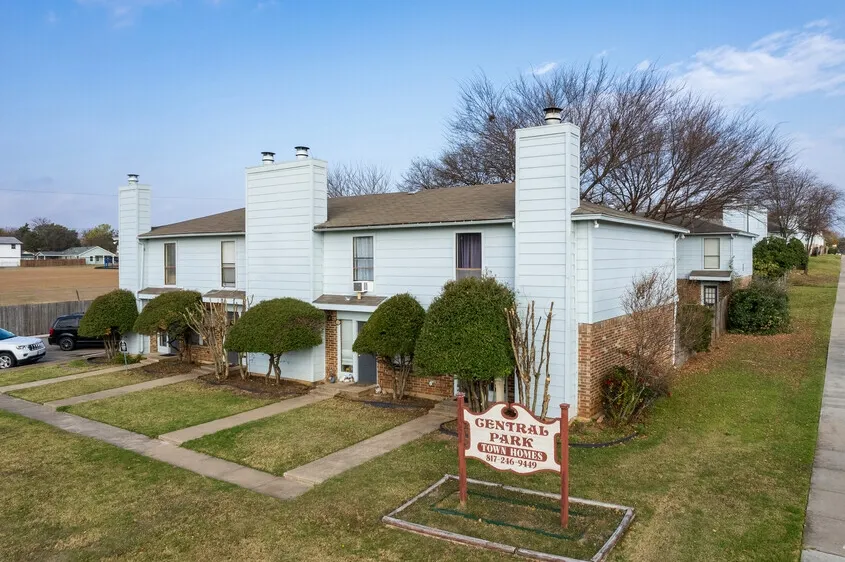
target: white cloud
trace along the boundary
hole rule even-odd
[[[58,23],[59,19],[56,13],[52,10],[48,11],[45,17],[45,22],[49,25],[54,25]]]
[[[651,62],[649,59],[645,59],[639,63],[635,66],[635,70],[641,72],[647,70],[651,67]]]
[[[745,49],[727,45],[700,51],[694,55],[691,61],[671,65],[671,69],[679,73],[679,78],[694,90],[712,95],[731,104],[744,104],[770,100],[785,99],[808,93],[840,94],[845,86],[845,39],[833,36],[827,29],[828,23],[824,20],[808,23],[804,30],[790,30],[773,33],[758,40]]]
[[[529,72],[531,74],[538,75],[542,75],[552,71],[559,66],[557,62],[546,62],[537,67],[532,67]]]
[[[608,49],[604,49],[594,55],[594,58],[605,58],[610,54],[610,50]]]
[[[134,24],[135,20],[144,9],[174,2],[174,0],[76,0],[80,5],[87,6],[101,7],[108,11],[114,27],[124,27]]]

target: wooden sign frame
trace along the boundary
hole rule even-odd
[[[543,471],[559,472],[561,477],[560,492],[561,511],[560,516],[562,528],[568,528],[569,487],[568,416],[569,404],[560,404],[561,417],[547,421],[541,419],[519,403],[495,402],[483,412],[476,414],[466,408],[464,393],[458,393],[457,399],[459,486],[460,505],[465,506],[467,501],[467,485],[466,462],[467,457],[476,459],[496,470],[524,474],[532,474]],[[555,438],[560,435],[560,463],[555,460]],[[470,430],[467,436],[466,426],[469,421]],[[481,440],[486,433],[488,441]],[[510,416],[505,412],[515,412]]]

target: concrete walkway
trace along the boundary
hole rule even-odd
[[[266,495],[281,499],[290,499],[298,496],[310,489],[308,486],[267,473],[176,446],[129,431],[55,410],[45,405],[40,405],[0,394],[0,409],[51,425],[65,431],[99,440],[129,451],[188,470],[203,476],[226,482]]]
[[[91,377],[106,374],[134,369],[158,362],[158,359],[145,359],[140,362],[126,366],[120,366],[112,367],[65,376],[22,383],[0,387],[0,393],[4,393],[29,388],[69,381]]]
[[[170,385],[190,380],[192,380],[213,372],[213,368],[205,366],[194,369],[189,373],[150,380],[144,382],[82,395],[45,403],[45,407],[58,408],[64,406],[69,406],[96,400],[113,397]]]
[[[833,317],[819,427],[819,432],[805,524],[802,562],[845,562],[845,277],[841,271]]]
[[[313,392],[302,396],[286,399],[276,403],[198,425],[160,435],[159,439],[175,445],[180,445],[188,441],[195,439],[227,429],[272,416],[332,398],[332,394],[322,393],[318,394]]]
[[[438,429],[442,423],[455,419],[455,414],[434,410],[422,416],[358,443],[307,464],[295,468],[283,474],[287,478],[311,486],[319,484],[348,470],[393,450]]]

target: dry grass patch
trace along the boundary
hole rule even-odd
[[[0,299],[0,306],[19,304],[84,300],[91,300],[118,287],[118,269],[97,269],[86,266],[70,267],[40,267],[0,268],[0,285],[3,289]]]
[[[100,375],[10,392],[11,396],[34,402],[44,403],[87,394],[153,380],[154,377],[144,374],[137,369]]]
[[[0,386],[5,386],[49,379],[109,368],[109,365],[100,365],[92,364],[84,359],[76,359],[69,362],[60,364],[35,365],[29,366],[17,367],[0,371]]]

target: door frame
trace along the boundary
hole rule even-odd
[[[337,361],[336,370],[339,383],[344,375],[342,369],[342,351],[343,347],[341,321],[348,321],[352,322],[352,333],[353,341],[357,338],[359,329],[358,322],[367,322],[372,313],[337,311],[337,317],[338,323],[336,327],[337,333],[336,342],[337,340]],[[355,382],[357,383],[359,379],[358,354],[353,351],[352,370],[352,375]]]
[[[157,352],[160,354],[169,354],[173,352],[173,351],[169,344],[169,337],[167,336],[167,332],[162,332],[160,331],[156,333],[157,341]],[[168,342],[162,345],[162,341]]]

